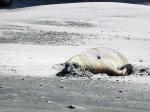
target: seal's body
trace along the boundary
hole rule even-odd
[[[85,52],[80,54],[73,57],[65,63],[65,68],[58,74],[60,75],[64,73],[68,73],[72,71],[72,69],[77,68],[81,68],[82,70],[86,70],[94,74],[101,73],[105,73],[112,76],[122,76],[131,74],[133,70],[132,70],[133,68],[131,64],[128,64],[128,62],[126,58],[116,51],[112,49],[106,48],[92,48]]]

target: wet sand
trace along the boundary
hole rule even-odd
[[[149,97],[150,89],[150,83],[132,83],[134,82],[115,80],[116,81],[104,80],[99,78],[92,80],[85,78],[67,78],[65,77],[61,78],[57,77],[51,78],[22,77],[18,76],[0,76],[0,111],[5,112],[43,112],[71,112],[69,111],[77,112],[81,111],[82,112],[142,112],[150,112],[150,95]]]

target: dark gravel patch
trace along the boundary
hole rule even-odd
[[[1,26],[0,28],[2,32],[2,35],[0,37],[0,43],[12,43],[31,44],[41,44],[46,45],[44,44],[53,45],[78,45],[85,37],[86,39],[86,35],[77,33],[73,33],[56,31],[49,31],[35,30],[31,29],[27,26],[28,27],[15,26],[12,25],[8,26]]]

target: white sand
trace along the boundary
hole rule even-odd
[[[65,33],[64,38],[59,35],[60,34],[54,35],[59,39],[55,39],[59,45],[55,44],[55,40],[53,40],[53,44],[45,42],[44,40],[44,44],[40,45],[33,41],[27,42],[23,42],[22,40],[17,44],[10,41],[6,44],[0,40],[0,73],[5,74],[13,75],[34,76],[46,76],[50,77],[54,76],[57,71],[53,66],[56,64],[64,62],[72,56],[89,48],[94,47],[107,47],[112,48],[120,52],[127,57],[130,63],[137,65],[142,65],[150,67],[150,7],[148,6],[131,4],[119,3],[107,3],[76,3],[68,4],[48,5],[32,7],[19,9],[9,10],[0,10],[0,38],[5,37],[7,41],[7,39],[11,38],[16,36],[14,32],[22,32],[25,34],[29,31],[32,33],[32,31],[37,32],[37,33],[41,31],[46,32],[50,31],[55,32]],[[65,39],[67,35],[72,36],[70,41],[64,40],[65,44],[58,41]],[[6,32],[10,32],[10,30],[14,34],[6,34]],[[36,36],[31,34],[32,37],[36,38]],[[71,24],[67,21],[73,22]],[[18,37],[22,38],[26,37],[24,34],[24,37]],[[42,21],[44,23],[39,23]],[[150,80],[149,78],[147,82]],[[142,60],[142,62],[139,61]]]

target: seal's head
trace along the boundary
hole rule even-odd
[[[66,63],[64,69],[61,69],[63,70],[58,73],[55,75],[61,77],[62,76],[66,76],[68,74],[73,72],[74,70],[75,67],[76,69],[76,65],[74,64]]]

